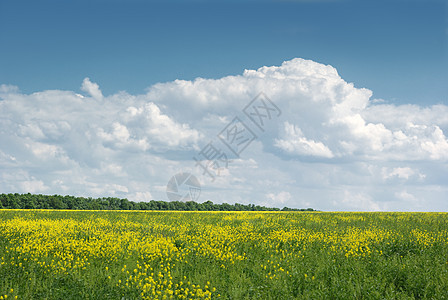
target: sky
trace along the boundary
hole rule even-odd
[[[125,197],[134,201],[167,200],[166,187],[172,176],[183,172],[193,174],[201,184],[200,202],[206,201],[331,210],[366,211],[446,211],[448,195],[448,84],[448,9],[445,1],[426,0],[356,1],[345,0],[311,1],[120,1],[16,1],[0,1],[0,192],[56,194],[98,197]],[[203,169],[213,151],[216,159],[210,174]],[[243,130],[246,135],[232,140],[232,128]],[[237,151],[230,144],[239,141]]]

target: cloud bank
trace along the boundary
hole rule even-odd
[[[444,178],[448,172],[448,106],[442,104],[425,107],[413,105],[395,105],[372,99],[372,91],[344,81],[333,67],[302,59],[294,59],[277,66],[262,67],[256,70],[245,70],[243,74],[214,79],[177,80],[150,86],[144,95],[131,95],[125,92],[104,96],[99,85],[85,78],[79,91],[48,90],[30,94],[22,94],[17,86],[0,85],[0,188],[2,192],[21,192],[126,197],[132,200],[166,199],[165,186],[171,176],[184,170],[198,176],[203,188],[200,201],[253,203],[272,206],[309,207],[326,210],[447,210],[448,186]],[[193,159],[211,140],[217,147],[226,148],[216,137],[235,117],[239,117],[257,137],[238,157],[233,157],[227,168],[214,181],[197,166]],[[262,91],[281,111],[281,115],[271,120],[264,130],[257,129],[243,113],[243,108]]]

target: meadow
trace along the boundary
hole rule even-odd
[[[448,213],[338,213],[316,212],[177,212],[141,211],[4,210],[0,210],[0,299],[448,299]]]

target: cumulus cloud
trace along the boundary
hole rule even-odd
[[[17,93],[19,92],[19,88],[17,86],[2,84],[0,86],[0,94],[2,93],[6,94],[10,94]]]
[[[309,140],[305,137],[300,129],[292,124],[285,122],[284,126],[284,130],[283,139],[275,139],[275,146],[291,154],[310,156],[315,156],[320,157],[331,158],[334,156],[330,149],[322,143],[311,140]]]
[[[291,199],[291,195],[289,192],[283,191],[277,194],[271,193],[269,193],[265,196],[272,201],[269,202],[273,203],[271,202],[282,204],[286,203],[287,201]]]
[[[154,200],[150,192],[136,192],[135,194],[131,195],[130,196],[131,199],[134,199],[134,201],[141,202],[148,202],[152,200]]]
[[[378,211],[382,210],[379,203],[375,201],[368,195],[364,193],[356,193],[349,191],[345,190],[343,199],[342,199],[341,203],[337,203],[337,205],[343,205],[347,210],[354,211]]]
[[[398,179],[408,180],[414,177],[416,177],[419,179],[423,179],[427,176],[426,175],[421,173],[417,170],[413,169],[409,167],[395,167],[397,168],[392,168],[391,170],[387,168],[383,168],[382,173],[383,171],[383,176],[385,179],[400,178]]]
[[[246,70],[242,75],[225,77],[217,80],[199,78],[192,81],[177,80],[172,82],[157,84],[149,88],[147,96],[155,102],[168,106],[168,110],[179,120],[189,120],[200,127],[205,115],[229,116],[242,109],[243,105],[262,90],[283,110],[283,128],[277,129],[268,137],[275,140],[275,146],[290,154],[298,156],[313,156],[331,158],[390,160],[446,160],[448,153],[447,149],[448,141],[444,132],[448,127],[447,106],[437,105],[427,108],[410,105],[397,106],[371,100],[372,92],[364,88],[356,88],[353,83],[348,83],[342,79],[333,67],[301,59],[295,59],[285,62],[280,66],[262,67],[257,70]]]
[[[342,210],[373,210],[396,209],[412,205],[419,210],[425,194],[431,195],[432,209],[446,209],[447,184],[442,178],[448,171],[448,106],[441,104],[425,107],[414,105],[394,105],[372,99],[372,91],[345,81],[333,67],[302,59],[293,59],[278,66],[265,66],[255,70],[245,70],[242,74],[215,79],[177,80],[150,86],[144,95],[131,95],[125,92],[104,96],[98,84],[86,77],[80,86],[85,96],[73,91],[55,90],[24,94],[16,86],[0,85],[0,151],[1,189],[6,192],[38,192],[101,196],[114,195],[137,200],[166,199],[163,187],[176,172],[186,171],[196,174],[204,188],[201,197],[205,200],[297,207],[305,205],[321,209]],[[239,117],[257,138],[237,158],[233,157],[228,169],[220,172],[221,176],[214,181],[191,159],[211,141],[221,152],[229,153],[229,148],[217,136],[234,117]],[[261,130],[244,114],[243,109],[261,91],[282,111],[266,120]]]
[[[44,192],[49,188],[47,187],[46,187],[43,181],[39,180],[30,180],[32,181],[24,180],[26,181],[21,181],[19,184],[22,189],[27,191],[31,193],[40,193]]]
[[[136,124],[140,125],[137,128],[145,131],[138,134],[149,136],[150,140],[169,147],[176,147],[176,149],[188,147],[190,145],[195,146],[202,136],[198,131],[191,129],[187,123],[178,123],[166,115],[162,113],[159,107],[155,104],[151,102],[144,105],[138,108],[131,106],[126,109],[126,119],[128,123]]]
[[[89,78],[87,76],[83,81],[82,85],[81,90],[86,92],[95,99],[97,99],[99,100],[103,98],[103,95],[100,89],[98,84],[91,82]]]
[[[201,138],[201,134],[186,123],[178,123],[165,113],[155,104],[145,97],[143,99],[124,93],[103,97],[98,85],[87,78],[83,81],[81,89],[89,93],[92,98],[82,96],[74,92],[53,90],[21,95],[16,87],[2,85],[0,96],[0,113],[5,117],[0,119],[0,156],[1,172],[19,174],[23,171],[30,175],[17,178],[3,176],[0,186],[4,192],[39,192],[85,194],[95,196],[112,195],[125,197],[129,194],[143,199],[141,195],[147,195],[149,187],[148,174],[156,173],[154,164],[169,165],[173,162],[164,160],[167,151],[176,151],[180,157],[198,148],[197,144]],[[140,185],[132,186],[134,180],[141,181]]]

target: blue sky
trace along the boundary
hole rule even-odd
[[[174,175],[185,172],[194,174],[201,185],[200,201],[221,202],[351,211],[448,211],[448,205],[448,119],[447,4],[443,1],[424,0],[358,1],[319,0],[275,1],[105,1],[5,1],[0,1],[0,192],[57,194],[98,197],[114,196],[136,201],[167,200],[167,184]],[[230,152],[224,136],[236,116],[256,136],[238,157]],[[244,114],[243,107],[271,101],[281,113],[264,120],[267,127],[258,127]],[[192,157],[204,164],[214,162],[201,155],[210,144],[231,158],[231,162],[205,173]]]
[[[75,90],[84,77],[88,76],[100,84],[105,95],[124,90],[133,93],[142,93],[151,84],[179,79],[191,80],[197,77],[217,78],[266,65],[277,65],[286,60],[299,57],[335,66],[345,80],[373,90],[375,98],[381,98],[396,103],[447,103],[447,9],[444,1],[246,1],[20,1],[6,1],[0,3],[0,82],[19,86],[23,92],[32,92],[47,89],[62,89]]]

